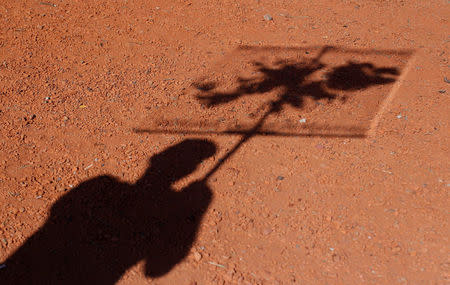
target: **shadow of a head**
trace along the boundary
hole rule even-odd
[[[151,219],[144,219],[142,228],[152,228],[149,241],[148,245],[144,246],[144,254],[146,262],[145,272],[146,276],[157,278],[167,273],[187,255],[196,237],[197,231],[202,218],[212,199],[212,193],[207,184],[205,179],[193,182],[179,191],[171,191],[173,183],[195,171],[199,164],[216,153],[216,145],[210,141],[198,139],[187,139],[150,158],[150,167],[138,183],[136,189],[140,195],[140,200],[147,200],[153,203],[157,202],[159,206],[146,213]],[[147,181],[155,187],[139,187]],[[145,213],[148,205],[143,204],[144,209],[138,212]],[[152,191],[140,191],[148,188]],[[139,218],[134,219],[139,225]],[[139,215],[141,219],[145,216]]]
[[[172,183],[186,176],[195,171],[199,164],[206,159],[212,156],[216,153],[216,145],[210,141],[199,139],[188,139],[179,143],[152,157],[149,162],[150,166],[147,171],[141,179],[143,182],[156,173],[168,183]]]

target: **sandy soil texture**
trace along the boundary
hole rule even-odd
[[[20,1],[4,0],[0,2],[0,284],[412,284],[448,284],[450,280],[449,222],[450,147],[449,1],[315,0],[216,0]]]

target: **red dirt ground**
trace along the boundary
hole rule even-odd
[[[450,91],[448,18],[450,6],[446,1],[336,1],[266,1],[262,0],[222,1],[15,1],[0,2],[0,284],[295,284],[448,284],[450,276],[448,208]]]

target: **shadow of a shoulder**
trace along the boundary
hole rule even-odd
[[[190,141],[174,146],[151,159],[152,165],[136,184],[124,183],[111,176],[100,176],[82,183],[62,196],[52,207],[48,218],[43,226],[36,232],[15,252],[6,261],[6,268],[0,270],[1,284],[115,284],[125,271],[140,261],[145,260],[145,275],[157,278],[167,273],[187,255],[196,237],[200,222],[212,199],[212,193],[205,181],[195,181],[180,191],[174,191],[171,186],[176,180],[192,172],[201,161],[214,153],[212,146],[208,154],[195,155],[192,149],[197,143],[204,147],[205,142]],[[181,166],[175,167],[168,159],[180,162]]]

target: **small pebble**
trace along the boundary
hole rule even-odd
[[[317,144],[316,147],[318,149],[324,149],[324,146],[321,144]]]
[[[265,229],[263,232],[264,235],[267,235],[271,233],[273,231],[270,229]]]
[[[450,83],[450,80],[446,77],[444,77],[444,82],[449,83]]]
[[[402,115],[398,115],[396,116],[398,119],[402,118]]]
[[[415,195],[416,193],[416,191],[415,190],[407,189],[406,192],[410,194]]]
[[[283,176],[279,176],[278,175],[277,180],[281,180],[279,181],[284,180],[284,177]]]
[[[298,121],[301,123],[306,123],[306,119],[304,118],[303,118]]]
[[[202,258],[202,256],[199,252],[195,251],[193,254],[193,257],[195,261],[199,262]]]
[[[446,93],[446,90],[439,90],[438,92],[442,94]]]
[[[274,19],[273,18],[270,14],[266,14],[265,16],[264,14],[264,18],[266,21],[270,21]]]

